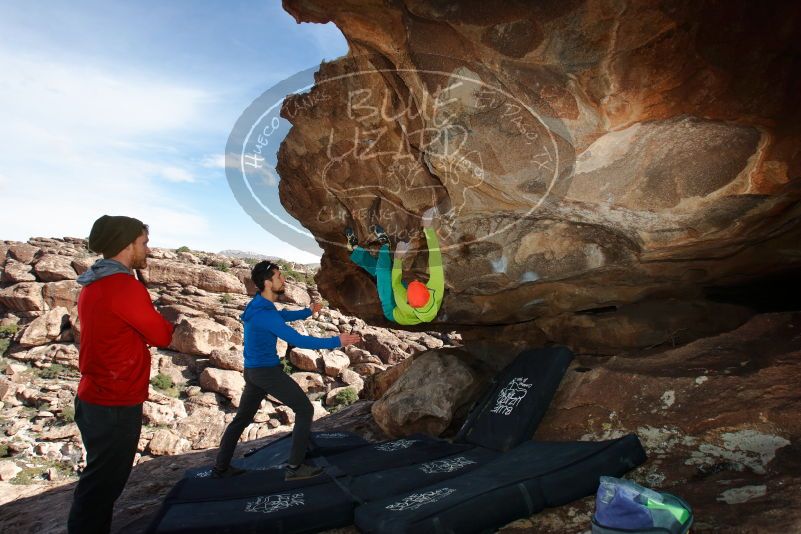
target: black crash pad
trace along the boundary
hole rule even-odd
[[[472,449],[473,445],[453,443],[422,434],[416,434],[409,437],[373,444],[348,451],[314,458],[312,462],[325,468],[327,473],[333,476],[353,476],[420,463],[441,458]]]
[[[412,491],[367,503],[356,508],[355,524],[362,532],[381,533],[411,533],[440,532],[471,533],[498,528],[514,520],[532,515],[546,507],[559,505],[595,493],[600,475],[620,476],[645,461],[645,454],[637,437],[632,434],[615,440],[596,442],[527,442],[466,474]]]
[[[238,468],[256,471],[262,471],[283,468],[288,458],[292,442],[291,434],[248,452],[243,457],[232,460],[231,464]],[[336,431],[334,432],[312,432],[310,436],[307,457],[311,458],[327,454],[333,454],[361,447],[370,444],[367,440],[352,432]],[[210,477],[212,466],[208,465],[189,469],[185,473],[184,477],[203,478]]]
[[[330,481],[326,483],[268,493],[256,493],[247,497],[185,502],[170,501],[170,496],[148,532],[163,534],[223,534],[268,532],[297,533],[313,532],[350,525],[353,519],[354,500],[336,484]]]
[[[506,451],[531,438],[545,414],[573,357],[573,353],[564,346],[524,350],[493,381],[493,386],[471,411],[455,440],[500,451]]]
[[[378,471],[350,478],[342,482],[350,493],[362,501],[371,501],[407,492],[416,488],[423,487],[467,473],[485,464],[498,456],[499,452],[477,447],[460,453],[411,465]]]

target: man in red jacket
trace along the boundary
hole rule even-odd
[[[88,241],[89,249],[104,256],[77,280],[83,287],[78,300],[78,312],[81,328],[79,363],[81,377],[75,402],[75,420],[79,428],[87,455],[87,464],[76,487],[68,523],[68,533],[73,534],[106,533],[110,531],[114,503],[121,493],[130,474],[141,430],[143,402],[147,399],[151,357],[147,345],[168,346],[174,329],[154,308],[147,290],[133,275],[133,270],[147,267],[148,244],[148,227],[140,221],[129,217],[104,215],[94,222]]]

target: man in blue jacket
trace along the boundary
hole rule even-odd
[[[295,412],[292,446],[286,469],[285,480],[299,480],[319,475],[323,471],[304,462],[313,414],[313,408],[307,396],[295,381],[285,373],[277,355],[276,342],[279,337],[294,347],[313,349],[332,349],[362,341],[358,334],[342,334],[338,336],[323,338],[302,335],[284,323],[308,318],[323,307],[319,302],[309,308],[295,311],[277,310],[274,304],[275,297],[284,292],[285,278],[276,264],[263,260],[254,266],[251,276],[259,292],[248,305],[241,317],[244,324],[244,370],[245,386],[235,418],[231,421],[221,439],[220,449],[212,473],[217,479],[238,475],[245,471],[230,465],[236,444],[245,428],[252,423],[261,402],[269,393]]]

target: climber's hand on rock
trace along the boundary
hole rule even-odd
[[[320,302],[315,302],[311,304],[310,308],[313,315],[319,312],[323,308],[323,304]]]

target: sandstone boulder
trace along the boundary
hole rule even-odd
[[[329,413],[322,404],[320,400],[313,400],[311,402],[313,410],[313,421],[317,421],[326,417],[330,414]]]
[[[78,364],[78,348],[71,344],[52,343],[52,344],[37,346],[27,350],[11,352],[8,357],[16,360],[30,363],[40,367],[52,363],[63,363],[77,368]]]
[[[183,403],[178,399],[168,399],[161,402],[156,402],[146,401],[143,405],[143,421],[147,424],[154,426],[162,425],[167,426],[172,424],[188,416]]]
[[[324,371],[327,376],[332,377],[338,376],[342,371],[346,369],[350,363],[350,360],[347,354],[340,350],[333,350],[325,352],[322,357]]]
[[[148,262],[148,268],[145,275],[150,284],[164,284],[177,283],[183,286],[194,286],[201,289],[217,293],[245,293],[245,287],[234,275],[210,267],[199,265],[193,265],[172,260],[165,260],[155,259]]]
[[[6,284],[13,284],[21,282],[35,281],[37,277],[33,274],[31,265],[16,261],[12,259],[8,259],[5,263],[0,281]]]
[[[241,394],[245,386],[245,382],[241,373],[236,371],[216,369],[210,367],[205,369],[200,375],[199,380],[201,386],[204,390],[218,393],[229,399],[235,407],[238,407]]]
[[[46,308],[42,294],[42,288],[43,284],[35,282],[23,282],[1,289],[0,290],[0,304],[10,310],[25,312],[30,311],[42,311]]]
[[[170,348],[179,352],[197,355],[206,356],[216,349],[228,349],[231,345],[230,341],[232,334],[228,328],[210,319],[199,317],[182,317],[175,326]]]
[[[242,351],[234,349],[224,350],[215,349],[210,352],[209,361],[212,366],[221,369],[242,372],[244,371],[244,355]]]
[[[343,387],[333,388],[326,394],[325,399],[325,405],[330,406],[339,404],[337,397],[340,393],[349,390],[355,393],[358,398],[358,393],[353,387],[349,386],[345,386]]]
[[[98,256],[77,256],[72,258],[71,266],[79,276],[80,275],[87,271],[99,258]]]
[[[12,243],[8,245],[7,255],[10,257],[22,263],[31,264],[36,256],[40,252],[40,248],[26,243]]]
[[[194,318],[196,317],[209,318],[207,314],[192,307],[180,304],[170,304],[158,307],[159,311],[164,317],[168,321],[172,323],[176,323],[180,321],[182,315],[186,317]]]
[[[291,281],[287,281],[284,288],[284,294],[280,296],[281,302],[291,303],[304,307],[310,306],[311,299],[305,286]]]
[[[148,444],[148,452],[155,456],[167,455],[172,456],[180,454],[189,450],[191,445],[189,441],[175,433],[173,430],[163,429],[158,429]]]
[[[292,379],[296,381],[301,388],[306,393],[317,393],[325,390],[325,385],[322,376],[316,373],[310,372],[296,372],[291,375]]]
[[[277,420],[279,421],[281,425],[290,425],[294,424],[295,420],[295,414],[291,409],[286,406],[281,405],[276,407],[275,410]]]
[[[174,257],[184,262],[189,263],[194,265],[198,265],[202,264],[199,258],[190,252],[183,251],[176,253]],[[164,257],[160,259],[175,259],[173,258]]]
[[[293,348],[289,354],[289,359],[293,366],[304,371],[310,371],[314,372],[319,371],[322,367],[322,358],[319,352],[309,349]]]
[[[43,345],[57,340],[62,336],[62,332],[69,327],[69,313],[67,309],[63,307],[56,307],[35,319],[26,327],[19,339],[18,343],[24,347],[31,347]]]
[[[190,411],[190,415],[179,420],[176,425],[176,432],[190,441],[192,449],[206,449],[219,446],[221,437],[226,427],[226,423],[224,417],[224,413],[215,403],[211,406],[203,406],[195,405]]]
[[[350,345],[342,349],[349,356],[351,364],[367,363],[382,364],[381,359],[373,355],[368,351],[360,348],[354,345]]]
[[[372,376],[383,371],[387,370],[387,366],[379,364],[371,363],[359,363],[355,364],[352,364],[351,369],[355,372],[361,376],[366,377]],[[402,361],[398,366],[403,364]],[[371,396],[370,398],[375,398]]]
[[[11,460],[0,460],[0,481],[9,481],[16,477],[22,470],[21,468],[17,466],[15,462]]]
[[[74,422],[66,425],[52,427],[46,431],[39,434],[38,438],[45,441],[80,440],[80,430]]]
[[[421,354],[410,366],[407,370],[372,407],[372,413],[377,424],[388,434],[395,437],[409,435],[419,431],[436,437],[446,431],[454,422],[454,416],[460,411],[464,414],[480,392],[483,382],[482,378],[466,361],[465,354],[460,351],[436,351],[432,350]]]
[[[78,313],[77,306],[72,308],[70,312],[70,317],[69,322],[70,322],[73,340],[76,343],[80,344],[80,338],[81,328],[80,321]]]
[[[62,281],[46,283],[43,286],[43,296],[45,304],[52,308],[60,306],[64,307],[70,310],[76,307],[79,295],[82,287],[74,280],[64,280]]]
[[[9,391],[15,392],[16,390],[12,383],[3,376],[0,376],[0,402],[4,400]]]
[[[283,340],[279,338],[277,340],[276,347],[277,355],[281,358],[286,357],[286,355],[288,348],[288,344]]]
[[[355,372],[350,369],[343,369],[339,375],[339,379],[346,385],[351,387],[355,390],[357,394],[360,394],[364,387],[364,380],[359,374]]]
[[[217,315],[215,320],[228,328],[231,332],[230,342],[236,345],[242,345],[244,342],[244,328],[241,321],[232,317],[224,315]]]
[[[77,274],[72,266],[73,257],[55,254],[45,254],[39,258],[35,264],[34,268],[37,275],[42,281],[49,282],[55,282],[63,280],[73,280],[77,278]]]
[[[232,268],[232,273],[242,282],[245,287],[247,295],[254,295],[259,291],[253,282],[251,276],[251,268]]]
[[[371,328],[363,333],[363,341],[361,344],[368,352],[380,358],[381,362],[390,365],[395,365],[408,357],[409,353],[405,351],[401,348],[401,341],[395,336],[383,330],[374,328]]]
[[[355,364],[351,367],[358,374],[364,377],[364,398],[372,400],[377,400],[384,396],[388,389],[407,371],[414,361],[414,357],[410,357],[398,364],[390,367],[381,366],[371,363],[365,363]]]

